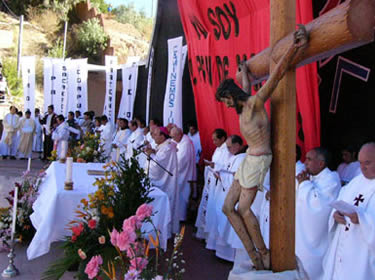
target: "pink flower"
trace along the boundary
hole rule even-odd
[[[129,229],[128,231],[126,227],[126,230],[125,230],[118,235],[117,240],[117,245],[120,250],[123,251],[127,250],[131,245],[131,244],[135,242],[136,238],[136,236],[135,232]]]
[[[136,270],[130,269],[132,270],[130,270],[126,273],[125,278],[124,280],[137,280],[140,274],[140,272]]]
[[[139,257],[132,259],[130,262],[130,269],[135,269],[139,271],[141,271],[147,266],[148,262],[148,260],[144,258]]]
[[[89,279],[92,279],[96,277],[99,272],[99,266],[104,263],[103,262],[102,257],[99,255],[92,257],[88,264],[86,265],[85,272],[88,275]]]
[[[101,245],[105,244],[106,241],[105,236],[104,237],[103,235],[99,237],[98,240],[99,244],[103,244]]]
[[[86,147],[85,146],[83,143],[80,147],[81,151],[82,150]]]
[[[83,260],[85,260],[87,257],[85,253],[82,249],[79,249],[78,252],[79,257]]]
[[[92,219],[91,218],[88,222],[88,227],[91,229],[95,229],[97,224],[96,220]]]
[[[116,229],[113,229],[112,233],[110,235],[112,245],[118,247],[117,242],[119,235],[119,234]]]
[[[77,240],[77,236],[76,235],[72,235],[71,240],[73,243]]]
[[[81,234],[84,229],[83,224],[81,223],[77,226],[72,227],[72,230],[73,234],[77,236],[77,237]]]
[[[134,230],[141,228],[142,223],[141,222],[137,216],[132,216],[123,221],[123,227],[122,227],[125,232],[125,228],[129,228],[133,230],[131,231],[136,231]]]
[[[136,214],[136,215],[140,221],[142,221],[146,218],[150,217],[152,215],[153,205],[143,204],[137,209]]]

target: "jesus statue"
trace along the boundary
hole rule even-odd
[[[233,79],[227,79],[223,81],[218,88],[216,94],[216,99],[221,102],[225,103],[227,107],[233,107],[239,115],[240,130],[248,145],[247,155],[235,175],[234,180],[224,202],[223,211],[244,245],[247,252],[257,270],[270,269],[270,253],[265,244],[260,232],[259,225],[255,215],[250,208],[255,198],[257,191],[263,191],[263,181],[272,161],[272,154],[270,142],[270,123],[265,108],[265,104],[288,69],[293,60],[307,45],[308,39],[308,35],[304,26],[300,24],[298,30],[295,31],[293,42],[276,66],[267,81],[254,96],[251,96],[251,85],[248,74],[253,78],[245,63],[241,63],[240,67],[243,89],[239,88],[235,83]],[[238,201],[238,211],[235,207]]]

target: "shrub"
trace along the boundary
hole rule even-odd
[[[48,50],[48,57],[55,58],[62,58],[63,56],[63,40],[62,40],[59,38],[58,37],[54,46]]]
[[[108,8],[110,6],[103,0],[90,0],[91,5],[97,8],[98,11],[102,13],[106,13],[108,12]]]
[[[12,96],[17,97],[21,97],[23,94],[23,88],[22,81],[21,77],[17,77],[17,60],[14,58],[5,58],[3,61],[3,68],[2,72],[4,76],[5,76],[7,81],[8,87]]]
[[[104,31],[103,27],[99,23],[98,19],[94,18],[87,21],[81,24],[78,28],[76,32],[76,37],[78,41],[79,46],[82,52],[86,54],[89,57],[94,58],[98,57],[103,50],[107,47],[108,35]]]

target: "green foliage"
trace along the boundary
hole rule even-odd
[[[145,34],[149,33],[152,28],[152,20],[151,18],[147,18],[144,12],[145,11],[142,11],[138,12],[135,8],[134,4],[132,3],[131,3],[127,5],[121,5],[116,8],[113,10],[113,14],[115,14],[116,18],[116,20],[122,23],[126,23],[134,25],[134,26],[144,34]]]
[[[23,95],[23,88],[22,81],[21,77],[17,77],[17,60],[14,58],[5,58],[3,61],[3,68],[2,72],[4,76],[5,76],[7,81],[8,87],[12,96],[19,97]]]
[[[63,56],[63,40],[62,40],[59,38],[58,37],[54,46],[48,50],[48,57],[53,58],[62,58]]]
[[[81,53],[82,56],[86,55],[90,58],[97,58],[103,50],[107,47],[108,35],[104,31],[103,27],[99,23],[98,19],[94,18],[87,21],[81,24],[78,28],[75,35],[76,36]]]
[[[71,9],[78,3],[82,1],[83,0],[53,0],[52,7],[55,12],[61,16],[62,21],[67,21],[68,19],[68,14]]]
[[[91,5],[95,7],[102,13],[107,13],[108,11],[108,9],[109,5],[103,0],[90,0]]]

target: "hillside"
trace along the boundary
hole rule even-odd
[[[43,97],[41,92],[43,91],[43,64],[41,59],[51,53],[56,55],[62,52],[63,33],[59,18],[53,11],[47,10],[40,12],[36,7],[28,10],[27,18],[24,22],[22,52],[22,56],[37,56],[36,75],[36,80],[37,90],[36,95],[38,108],[43,102]],[[149,46],[150,36],[143,33],[131,24],[124,24],[116,21],[113,15],[102,15],[104,31],[109,37],[110,41],[110,45],[118,59],[118,64],[125,64],[129,56],[138,56],[142,59],[146,58]],[[0,12],[0,60],[4,61],[10,59],[15,62],[17,57],[19,25],[19,20],[5,13]],[[67,46],[67,50],[74,46],[75,42],[70,39],[74,29],[77,24],[69,26]],[[11,102],[17,104],[22,108],[22,97],[18,97],[12,98]],[[86,57],[75,50],[74,57]]]

